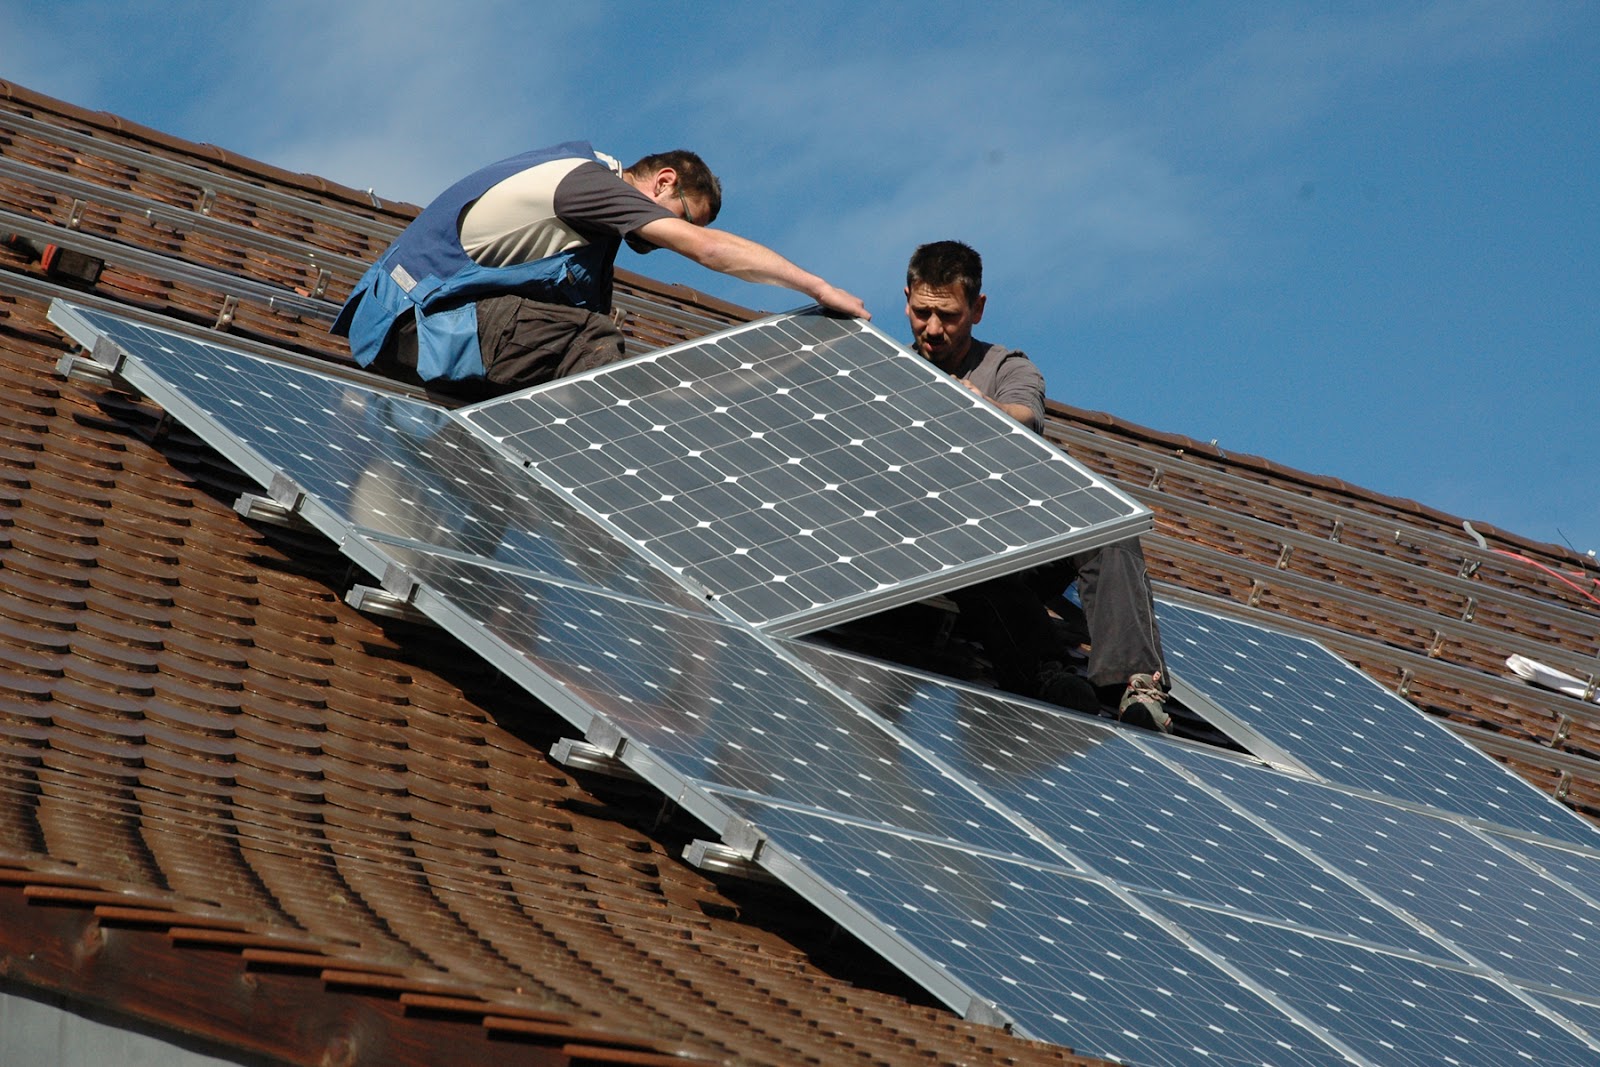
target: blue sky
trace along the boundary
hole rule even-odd
[[[0,79],[275,164],[420,204],[469,169],[526,148],[576,138],[628,159],[666,147],[695,147],[724,179],[721,225],[763,242],[865,299],[878,324],[904,340],[902,276],[909,249],[926,239],[963,238],[984,253],[989,306],[979,336],[1028,351],[1046,372],[1051,397],[1424,504],[1542,541],[1600,550],[1596,358],[1600,353],[1600,5],[1576,3],[1194,3],[1171,15],[1139,3],[1010,3],[989,14],[969,2],[764,4],[401,2],[127,3],[0,0]],[[619,264],[769,311],[803,302],[786,291],[728,280],[661,252],[643,259],[625,251]]]

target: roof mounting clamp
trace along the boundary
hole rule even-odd
[[[410,569],[395,563],[388,563],[381,577],[382,590],[390,596],[409,605],[419,585]]]
[[[594,717],[585,732],[585,741],[608,758],[620,759],[626,744],[626,739],[617,726],[603,718]]]
[[[1277,569],[1282,570],[1286,570],[1293,553],[1293,546],[1285,543],[1281,548],[1276,565]]]
[[[232,324],[239,301],[236,297],[230,295],[225,298],[217,319],[213,326],[215,330],[222,331],[227,330]]]
[[[595,745],[573,738],[561,738],[551,748],[548,753],[554,761],[567,767],[625,781],[643,781],[633,769]]]
[[[76,350],[63,355],[58,359],[55,369],[58,374],[69,379],[95,385],[113,387],[118,385],[118,375],[125,355],[120,346],[102,337],[96,340],[93,349],[86,354],[81,346]]]
[[[1461,617],[1461,621],[1466,622],[1471,622],[1475,615],[1478,603],[1475,597],[1468,597]]]
[[[306,500],[305,492],[294,479],[279,471],[273,474],[268,490],[271,499],[286,510],[293,512],[298,512]]]
[[[361,612],[407,622],[430,623],[430,619],[406,599],[374,587],[355,584],[345,595],[345,603]]]
[[[1247,601],[1247,605],[1253,608],[1258,606],[1261,599],[1266,590],[1265,584],[1258,579],[1253,581],[1251,590]]]
[[[285,528],[310,529],[309,524],[298,515],[293,507],[287,506],[277,500],[255,494],[247,493],[239,495],[232,510],[248,520]]]
[[[737,850],[724,845],[699,839],[695,839],[685,846],[682,854],[685,861],[694,867],[708,873],[732,876],[751,881],[772,884],[780,884],[778,880],[753,860],[744,856]]]
[[[217,190],[210,187],[202,187],[201,191],[202,195],[196,206],[196,210],[203,215],[210,215],[217,198]]]
[[[325,295],[331,278],[331,272],[326,268],[320,268],[315,282],[311,288],[308,295],[314,299],[320,299]]]
[[[1554,731],[1549,745],[1553,748],[1558,747],[1563,744],[1569,735],[1572,725],[1572,719],[1564,711],[1558,717]]]
[[[981,1025],[991,1026],[1011,1032],[1014,1026],[1014,1020],[1003,1012],[992,1002],[974,996],[963,1015],[964,1020]]]
[[[1342,543],[1342,534],[1344,527],[1344,523],[1342,519],[1336,519],[1333,524],[1332,530],[1329,536],[1329,540],[1335,543]]]
[[[1154,470],[1147,488],[1151,490],[1156,490],[1161,488],[1164,478],[1164,471],[1161,467],[1157,466]]]
[[[1403,699],[1410,699],[1410,688],[1411,684],[1414,679],[1414,673],[1408,668],[1402,670],[1400,683],[1396,690],[1396,694]]]
[[[1458,577],[1464,579],[1474,577],[1481,567],[1481,561],[1463,558],[1458,573]]]
[[[80,226],[87,207],[87,202],[80,198],[75,198],[65,223],[66,228],[72,230],[78,230]]]

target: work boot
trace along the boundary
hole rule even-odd
[[[1037,699],[1070,709],[1095,714],[1099,712],[1101,704],[1094,688],[1086,678],[1066,668],[1060,662],[1049,661],[1039,664]]]
[[[1131,677],[1118,707],[1118,719],[1127,724],[1163,733],[1172,733],[1172,718],[1164,708],[1166,695],[1159,683],[1159,672],[1155,674],[1137,674]]]

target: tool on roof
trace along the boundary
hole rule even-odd
[[[90,286],[96,283],[105,264],[101,259],[54,244],[41,244],[21,234],[12,233],[0,238],[0,243],[40,263],[47,277],[57,280]]]

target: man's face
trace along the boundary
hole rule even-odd
[[[986,297],[981,293],[974,302],[969,303],[964,290],[959,284],[937,287],[919,282],[906,289],[907,302],[906,311],[916,351],[948,372],[954,373],[967,354],[972,342],[972,327],[981,321]]]

